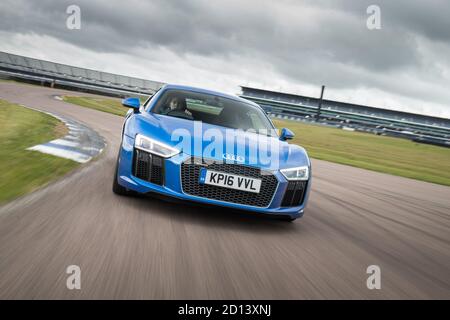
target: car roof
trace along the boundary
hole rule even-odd
[[[261,108],[259,105],[249,100],[241,98],[235,95],[229,94],[224,93],[216,91],[200,88],[190,86],[180,85],[170,84],[166,84],[160,89],[165,90],[171,89],[178,90],[182,90],[201,93],[209,94],[214,95],[221,97],[226,98],[245,103]]]

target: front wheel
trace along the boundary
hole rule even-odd
[[[131,191],[126,188],[122,186],[118,183],[118,174],[117,176],[119,161],[119,156],[118,156],[116,161],[115,172],[113,181],[112,190],[115,194],[119,195],[126,196],[131,194]]]

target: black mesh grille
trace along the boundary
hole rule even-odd
[[[243,165],[222,163],[209,163],[207,164],[199,159],[189,159],[182,164],[181,169],[182,188],[184,193],[196,196],[228,202],[261,207],[267,207],[270,203],[279,182],[274,175],[270,173],[262,175],[260,169]],[[199,184],[200,168],[205,167],[212,170],[260,179],[262,180],[260,191],[259,193],[253,193],[245,191],[204,184]]]
[[[290,181],[285,192],[285,194],[283,198],[281,206],[283,207],[287,207],[298,206],[302,204],[304,198],[306,187],[306,181]]]
[[[164,173],[163,166],[164,161],[163,158],[153,155],[152,157],[151,176],[150,182],[160,185],[163,185],[163,177]]]
[[[136,177],[159,185],[163,185],[164,181],[164,159],[160,157],[141,150],[135,149],[134,155],[134,159],[133,164],[134,164],[133,173]]]

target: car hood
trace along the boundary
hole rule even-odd
[[[305,150],[300,146],[289,144],[274,137],[232,129],[214,125],[174,117],[143,112],[136,117],[131,132],[139,133],[157,140],[176,148],[181,149],[183,153],[198,157],[203,157],[221,161],[225,160],[240,164],[255,166],[268,170],[275,170],[292,167],[310,165],[309,159]]]

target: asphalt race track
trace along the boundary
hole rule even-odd
[[[450,188],[317,160],[313,161],[313,189],[305,216],[291,223],[222,210],[170,203],[155,199],[118,197],[112,193],[111,186],[122,124],[121,117],[84,108],[53,99],[52,95],[64,95],[67,91],[5,82],[0,84],[0,98],[55,113],[80,122],[96,130],[107,141],[107,147],[99,157],[49,186],[0,208],[0,298],[63,299],[97,298],[108,299],[194,299],[205,298],[228,299],[283,299],[348,298],[352,299],[433,298],[450,298]],[[67,290],[66,285],[66,267],[74,264],[81,267],[81,290]],[[369,290],[366,285],[366,267],[377,264],[381,269],[381,290]]]

